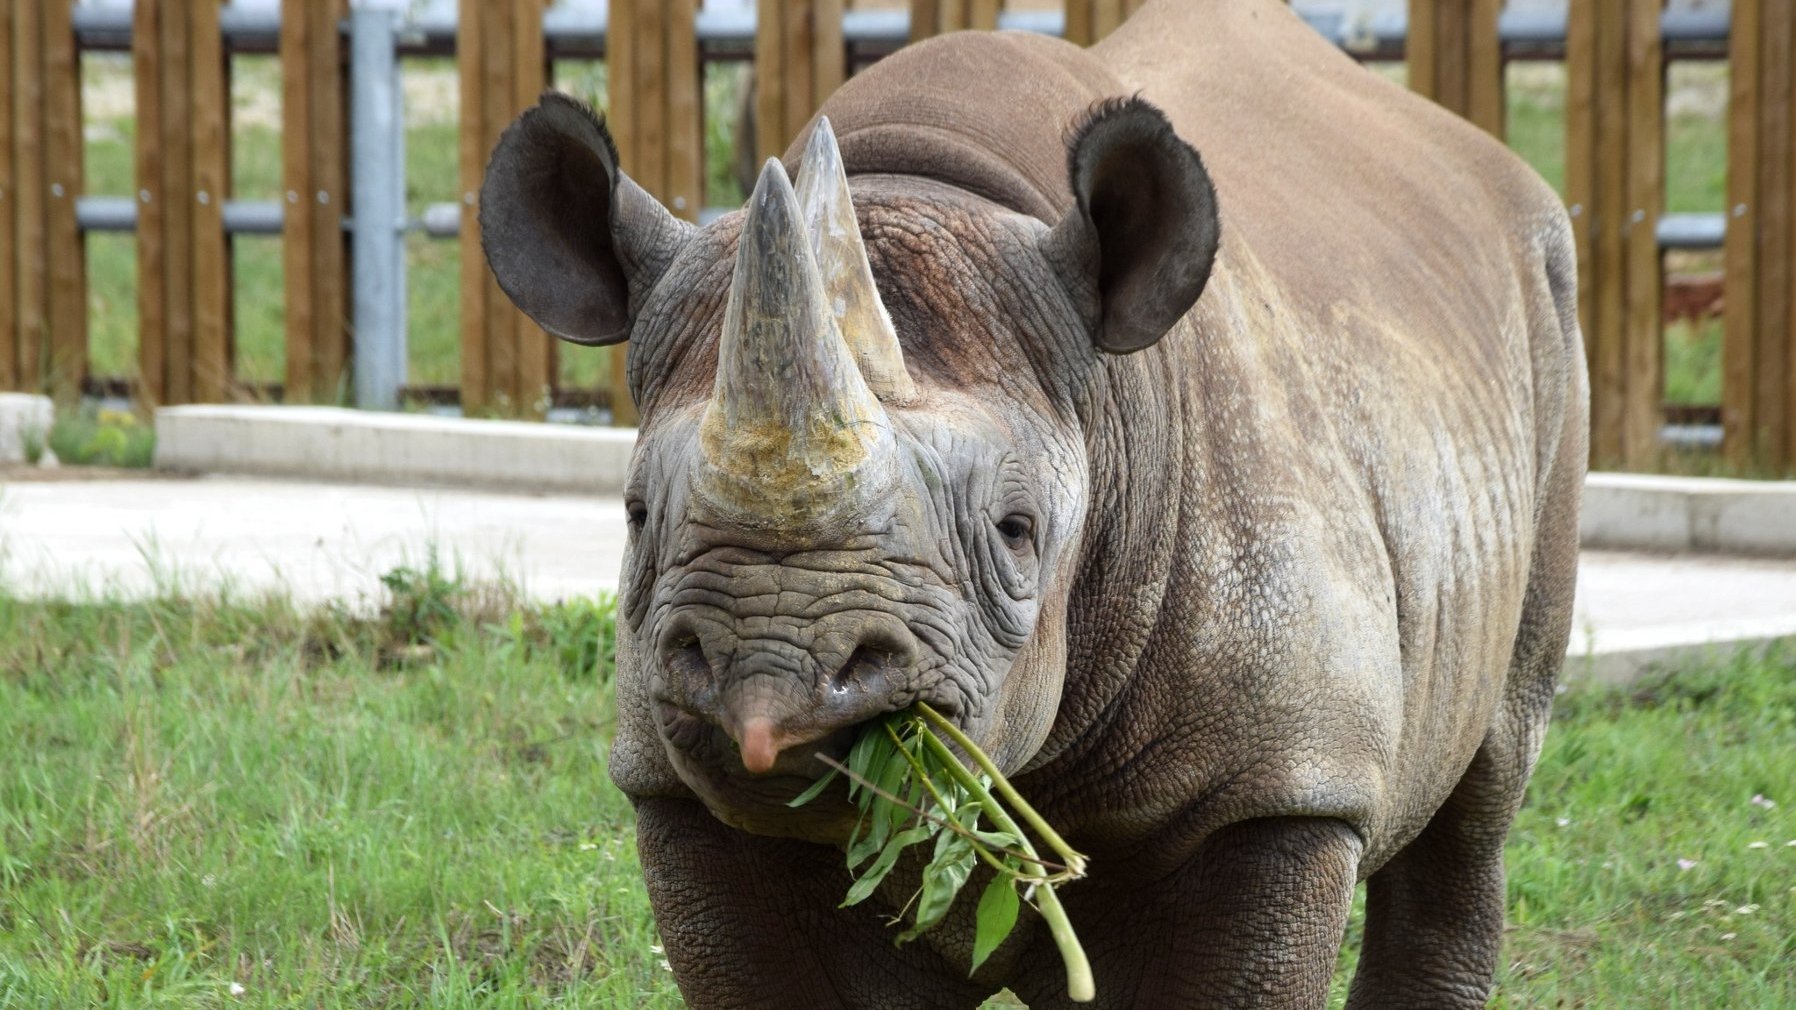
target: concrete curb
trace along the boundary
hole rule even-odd
[[[1698,664],[1723,661],[1743,652],[1758,656],[1782,642],[1796,643],[1796,614],[1788,617],[1727,622],[1710,621],[1636,629],[1612,629],[1581,641],[1575,632],[1560,676],[1563,683],[1592,683],[1620,686],[1632,685],[1661,670],[1686,669]]]
[[[14,393],[0,393],[0,465],[24,463],[27,459],[28,442],[35,439],[41,447],[48,439],[54,418],[53,404],[49,397],[32,394]]]
[[[358,411],[344,408],[208,405],[163,408],[157,412],[157,467],[389,484],[463,485],[505,490],[616,493],[621,491],[635,437],[633,430]],[[1606,549],[1737,553],[1764,556],[1796,556],[1796,481],[1750,481],[1594,472],[1586,481],[1581,534],[1583,546]]]
[[[1756,481],[1593,472],[1586,481],[1581,518],[1581,543],[1593,548],[1751,554],[1761,556],[1796,556],[1796,481]]]
[[[469,486],[517,492],[541,491],[614,494],[622,489],[635,439],[633,430],[370,412],[335,407],[198,405],[158,409],[155,421],[157,440],[155,463],[158,468],[292,477],[324,481]]]

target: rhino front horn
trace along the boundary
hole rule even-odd
[[[820,117],[813,129],[798,170],[797,194],[810,242],[833,314],[869,387],[882,402],[907,404],[917,396],[892,322],[880,298],[860,232],[840,151],[828,117]]]
[[[712,500],[763,522],[812,516],[819,509],[850,506],[849,489],[869,491],[894,450],[890,421],[840,333],[811,250],[796,197],[779,161],[767,161],[747,206],[721,333],[714,389],[699,430],[705,465],[704,489]]]

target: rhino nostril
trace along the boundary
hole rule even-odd
[[[880,630],[874,630],[864,636],[841,665],[829,677],[830,688],[837,692],[873,687],[900,671],[914,660],[914,649],[906,643]]]
[[[662,646],[662,661],[667,672],[676,676],[703,677],[710,673],[709,661],[698,638],[690,635],[670,640]]]
[[[883,663],[878,654],[864,646],[858,646],[847,659],[830,677],[830,688],[838,693],[844,692],[862,681]]]

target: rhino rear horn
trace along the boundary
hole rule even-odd
[[[828,117],[820,117],[813,129],[798,170],[796,192],[813,253],[836,321],[867,383],[882,402],[906,404],[917,397],[895,330],[878,292],[858,224],[839,147]]]

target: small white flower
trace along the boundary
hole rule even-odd
[[[236,997],[240,997],[245,994],[246,988],[240,983],[233,981],[230,985],[228,991],[231,996]]]
[[[1760,908],[1759,904],[1754,903],[1741,906],[1735,909],[1736,914],[1743,915],[1749,915],[1757,912]]]
[[[1750,849],[1766,849],[1769,847],[1769,843],[1765,841],[1754,841],[1749,843],[1747,847]]]
[[[208,888],[212,888],[216,886],[216,878],[214,874],[204,874],[201,880],[202,886]]]
[[[1571,819],[1564,817],[1560,817],[1556,819],[1557,826],[1561,828],[1569,827],[1572,823]]]
[[[1719,940],[1726,941],[1732,940],[1736,938],[1737,934],[1733,932],[1720,934]]]
[[[1676,861],[1680,871],[1687,871],[1698,865],[1698,861],[1686,858],[1680,858]]]
[[[665,971],[671,972],[671,965],[667,959],[663,958],[658,962],[661,969]]]
[[[663,944],[652,944],[650,947],[651,952],[657,955],[663,954],[665,952]]]
[[[587,842],[583,842],[578,844],[578,849],[581,851],[595,851],[600,847],[595,843]]]
[[[1762,794],[1755,794],[1749,802],[1753,805],[1767,810],[1775,808],[1776,804],[1773,800],[1769,799]]]

